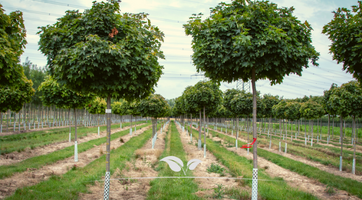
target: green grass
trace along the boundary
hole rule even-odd
[[[152,186],[148,193],[147,199],[158,199],[156,200],[165,199],[178,199],[182,200],[187,199],[201,199],[194,194],[194,193],[198,191],[198,187],[196,183],[191,179],[175,178],[170,179],[156,179],[150,182],[151,187]],[[166,135],[166,149],[170,149],[164,151],[160,158],[168,156],[175,156],[183,160],[185,165],[186,157],[181,141],[180,136],[176,128],[176,125],[172,122],[169,126],[171,127],[168,132],[168,138]],[[184,176],[182,170],[179,172],[175,172],[171,170],[165,162],[160,162],[158,167],[159,173],[159,177],[168,176]],[[188,170],[185,176],[192,176],[192,171]]]
[[[321,170],[315,167],[310,166],[301,162],[290,159],[278,154],[273,153],[262,149],[258,148],[258,156],[262,157],[286,169],[290,170],[299,174],[316,180],[322,183],[336,188],[342,190],[346,191],[351,194],[362,198],[362,183],[351,179],[338,176],[329,173]],[[235,142],[235,138],[230,137],[222,134],[218,134],[219,137],[227,141],[231,141]],[[238,144],[240,145],[245,144],[244,142],[239,141]],[[216,135],[215,131],[208,132]],[[250,148],[251,153],[253,148]]]
[[[65,159],[74,155],[74,145],[62,149],[45,155],[33,157],[20,162],[9,165],[0,166],[0,179],[11,176],[17,172],[23,172],[27,170],[27,168],[35,168],[37,169],[43,166],[51,164],[56,162],[56,161]],[[99,145],[106,142],[106,136],[101,138],[95,139],[87,142],[78,144],[78,154],[94,147],[93,145]],[[114,140],[129,133],[129,130],[123,130],[125,131],[118,132],[111,135],[111,140]],[[140,128],[145,127],[150,125],[150,123],[137,127]]]
[[[258,169],[258,179],[266,179],[270,181],[258,181],[258,193],[260,198],[265,199],[271,199],[275,200],[286,199],[318,199],[318,198],[308,193],[300,191],[287,185],[287,183],[282,179],[277,177],[273,178],[265,173],[264,169]],[[233,152],[229,151],[219,145],[221,143],[217,143],[207,138],[206,140],[207,148],[220,162],[228,168],[233,176],[243,176],[243,178],[252,179],[252,168],[253,170],[252,160],[240,156]],[[243,180],[244,184],[248,185],[251,189],[252,180]],[[209,133],[215,134],[215,132],[209,130]],[[197,132],[193,130],[194,134]]]
[[[61,200],[68,199],[78,199],[79,193],[88,193],[87,186],[93,184],[95,180],[100,180],[105,174],[105,154],[83,168],[78,168],[75,170],[71,170],[61,176],[53,176],[49,179],[33,186],[21,188],[16,190],[15,194],[7,198],[8,199],[24,200],[37,199],[57,199]],[[126,166],[126,162],[131,160],[134,155],[135,150],[141,148],[150,138],[152,134],[152,130],[150,129],[140,135],[132,138],[130,140],[120,147],[111,151],[111,161],[110,159],[111,175],[118,167],[121,171]],[[157,125],[159,129],[162,125]]]
[[[19,134],[9,135],[0,137],[0,154],[5,154],[10,153],[16,151],[20,152],[25,150],[27,148],[32,148],[44,146],[52,143],[65,141],[69,141],[69,127],[65,127],[67,128],[62,128],[50,130],[38,131]],[[77,134],[78,138],[85,137],[89,133],[98,133],[98,127],[94,127],[90,128],[86,127],[77,127]],[[72,126],[71,131],[72,134],[71,137],[74,142],[74,136],[75,128]],[[113,129],[119,128],[120,124],[115,124],[110,127]],[[100,127],[100,131],[106,131],[106,125]],[[123,127],[128,125],[131,123],[123,123]],[[137,124],[145,122],[139,121]]]

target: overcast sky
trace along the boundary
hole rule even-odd
[[[156,88],[156,93],[160,94],[167,99],[175,98],[181,95],[186,86],[193,85],[204,78],[201,76],[191,76],[197,73],[196,68],[192,63],[190,57],[193,52],[191,46],[191,36],[186,36],[183,27],[193,13],[203,13],[205,17],[209,16],[210,11],[209,7],[214,7],[222,1],[215,0],[122,0],[121,7],[122,12],[136,13],[143,12],[148,13],[152,24],[157,26],[165,33],[165,39],[162,46],[166,59],[158,61],[164,66],[163,74]],[[306,20],[310,23],[313,29],[312,36],[313,45],[320,54],[319,67],[312,66],[304,70],[301,77],[294,75],[286,76],[282,84],[274,86],[270,86],[270,82],[266,80],[257,81],[256,86],[258,91],[263,94],[268,93],[281,96],[285,98],[293,98],[307,96],[311,95],[316,96],[323,95],[323,91],[329,89],[332,83],[340,85],[353,79],[351,75],[344,72],[340,63],[338,66],[329,53],[329,45],[331,44],[327,36],[321,33],[323,26],[329,22],[333,17],[332,11],[336,10],[339,7],[345,7],[350,9],[352,5],[357,5],[357,0],[273,0],[280,7],[295,7],[294,15],[302,22]],[[21,57],[21,62],[25,61],[27,56],[32,63],[42,66],[46,66],[46,59],[38,49],[39,36],[35,33],[38,31],[37,27],[55,23],[57,18],[62,17],[66,10],[75,10],[79,9],[81,13],[92,6],[92,0],[0,0],[7,14],[12,11],[19,10],[24,13],[25,26],[27,30],[27,45],[24,53]],[[236,82],[232,83],[222,83],[220,88],[224,91],[229,88],[236,88]],[[227,0],[226,3],[230,3],[232,0]]]

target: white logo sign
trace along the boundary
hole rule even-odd
[[[173,171],[178,172],[182,169],[184,173],[185,176],[188,169],[193,170],[197,167],[197,165],[201,163],[202,161],[198,159],[193,159],[189,161],[188,160],[186,171],[183,168],[183,161],[180,159],[174,156],[169,156],[159,160],[161,161],[165,161]]]

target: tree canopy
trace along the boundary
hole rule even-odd
[[[21,56],[27,43],[25,37],[26,39],[26,32],[23,17],[23,13],[19,11],[12,12],[8,15],[4,13],[5,11],[0,3],[0,59],[0,86],[4,87],[17,85],[18,83],[22,84],[23,78],[23,74],[21,65],[19,64]],[[6,90],[6,88],[1,88],[1,90]]]
[[[196,15],[194,14],[184,26],[186,34],[192,36],[192,47],[194,52],[192,56],[193,61],[198,71],[204,71],[206,76],[214,80],[231,82],[240,79],[247,81],[252,78],[252,68],[255,67],[255,80],[262,79],[269,79],[272,84],[281,83],[285,75],[294,74],[301,76],[302,69],[308,67],[308,61],[311,59],[313,65],[318,65],[316,61],[319,55],[311,44],[311,31],[312,29],[307,21],[303,23],[293,16],[294,7],[288,8],[278,8],[276,4],[267,1],[235,0],[231,4],[221,3],[214,8],[211,8],[211,16],[202,22],[201,18],[202,14]]]
[[[195,109],[195,111],[199,111],[205,108],[206,115],[214,111],[212,110],[215,108],[221,103],[222,99],[222,92],[219,88],[219,86],[217,83],[210,81],[200,81],[194,85],[191,89],[186,92],[186,94],[185,98],[187,103],[190,107]]]
[[[32,81],[27,79],[24,74],[22,74],[22,78],[20,82],[15,86],[1,86],[0,89],[0,112],[4,112],[8,110],[9,109],[13,111],[18,112],[22,109],[24,103],[29,102],[30,102],[32,96],[34,95],[35,91],[32,87],[33,84]]]
[[[32,80],[33,84],[33,88],[35,89],[35,93],[32,97],[31,103],[38,105],[42,103],[40,97],[42,95],[38,88],[42,82],[44,82],[47,73],[45,69],[46,68],[41,68],[31,62],[27,57],[25,62],[22,64],[22,68],[23,66],[25,76],[30,80]]]
[[[234,95],[230,102],[230,107],[231,107],[230,111],[236,116],[244,116],[248,117],[252,116],[253,106],[253,94],[248,92],[242,91],[238,92],[240,93]],[[258,95],[257,100],[257,110],[262,109],[262,103],[260,98]]]
[[[141,100],[138,106],[138,112],[141,113],[142,116],[154,117],[155,118],[165,117],[169,115],[171,110],[171,108],[165,99],[165,98],[158,94],[152,94],[152,95],[146,98]]]
[[[343,69],[352,74],[354,78],[355,78],[362,82],[362,67],[361,69],[362,62],[361,58],[362,56],[361,35],[360,31],[362,27],[361,23],[362,19],[362,2],[358,0],[358,5],[352,6],[352,10],[345,8],[338,8],[337,11],[333,11],[334,17],[330,22],[323,27],[322,33],[327,34],[332,43],[329,49],[330,53],[333,55],[333,59],[337,61],[338,64],[343,62]]]
[[[308,102],[301,103],[300,110],[301,116],[307,119],[316,119],[322,117],[325,113],[325,112],[322,106],[318,103],[314,101],[310,100],[306,101]]]
[[[95,98],[96,97],[92,94],[85,95],[78,92],[75,92],[67,88],[66,86],[59,83],[51,76],[47,76],[45,81],[39,86],[39,91],[43,92],[42,93],[41,99],[43,103],[47,106],[54,105],[58,107],[59,108],[83,108]]]
[[[154,87],[161,76],[163,67],[158,62],[158,58],[164,58],[163,52],[160,49],[164,34],[155,26],[151,25],[151,21],[147,18],[147,14],[142,13],[136,14],[125,13],[121,15],[118,2],[107,3],[103,2],[97,3],[94,1],[91,9],[87,9],[82,14],[77,11],[69,11],[54,24],[41,27],[39,32],[40,36],[39,47],[40,51],[47,56],[47,65],[50,69],[50,73],[59,83],[64,84],[71,89],[78,92],[89,93],[93,93],[102,98],[108,97],[121,98],[130,100],[147,97],[154,91]]]
[[[92,101],[88,103],[90,104],[86,105],[86,109],[87,109],[89,113],[94,114],[105,114],[105,109],[106,111],[107,104],[105,100],[106,99],[99,98],[101,97],[97,97]],[[114,111],[113,112],[114,114]]]
[[[270,94],[264,94],[262,101],[265,107],[264,108],[264,114],[268,116],[272,116],[273,112],[272,114],[272,108],[273,106],[278,104],[280,101],[279,96],[274,96]]]
[[[336,112],[336,114],[340,115],[343,117],[352,116],[350,115],[357,116],[361,116],[362,112],[362,94],[362,89],[357,81],[350,81],[350,82],[343,84],[339,87],[336,87],[331,90],[331,94],[328,102],[327,103],[328,107],[329,107],[333,108]]]

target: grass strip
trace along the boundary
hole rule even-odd
[[[44,146],[52,143],[65,141],[69,141],[69,127],[65,128],[32,132],[20,134],[10,135],[0,137],[0,154],[5,154],[10,153],[16,151],[21,152],[28,148],[34,149],[35,147]],[[85,137],[89,132],[98,133],[98,127],[94,127],[90,128],[86,127],[77,127],[77,134],[78,138]],[[113,129],[119,128],[120,124],[114,124],[110,127]],[[74,135],[75,129],[73,126],[71,129],[72,134],[71,137],[74,141]],[[106,131],[107,126],[100,126],[100,131]],[[131,123],[123,123],[123,126],[129,126]],[[144,123],[144,121],[140,121],[136,124]]]
[[[258,156],[263,157],[263,158],[272,162],[284,168],[297,173],[303,176],[314,179],[326,185],[342,190],[346,191],[351,194],[362,198],[362,183],[351,179],[338,176],[329,173],[319,169],[295,160],[285,157],[281,155],[277,154],[258,148]],[[235,142],[235,138],[214,132],[209,130],[209,133],[222,139],[228,142]],[[246,144],[246,143],[239,141],[238,142],[239,145]],[[252,152],[252,148],[250,148],[250,152]]]
[[[296,189],[289,186],[283,179],[279,177],[273,178],[267,175],[264,169],[259,168],[258,173],[258,179],[265,179],[269,181],[258,181],[258,195],[263,199],[279,200],[280,199],[302,199],[306,200],[315,199],[319,199],[311,194]],[[207,138],[206,141],[207,149],[224,165],[229,168],[230,172],[235,176],[243,176],[243,178],[252,179],[252,171],[253,167],[252,163],[253,161],[241,156],[222,147],[220,147],[220,143],[217,143],[212,140]],[[247,184],[250,188],[252,185],[252,180],[243,180],[245,184]],[[199,132],[193,130],[193,136]]]
[[[100,180],[105,174],[105,154],[99,158],[93,161],[84,167],[71,170],[61,176],[53,176],[47,180],[35,185],[17,189],[15,193],[6,199],[26,200],[35,199],[51,199],[55,200],[74,199],[78,199],[79,193],[88,193],[87,186],[93,184],[96,180]],[[123,145],[118,148],[111,151],[110,165],[111,175],[118,168],[122,171],[126,164],[134,155],[135,150],[141,148],[150,138],[152,134],[152,129],[148,129],[142,134],[131,139]],[[157,127],[160,128],[161,124]]]
[[[74,155],[74,145],[62,149],[45,155],[43,155],[29,158],[23,161],[9,165],[0,166],[0,179],[11,176],[17,172],[23,172],[27,170],[27,168],[33,168],[37,169],[43,166],[51,164],[56,162],[56,161],[65,159]],[[92,148],[96,145],[97,146],[101,144],[106,142],[106,137],[102,137],[97,139],[91,140],[87,142],[78,144],[78,154]],[[129,133],[129,130],[123,130],[125,131],[118,132],[111,135],[111,140],[114,140]],[[152,123],[150,123],[139,126],[138,128],[149,126]]]
[[[195,179],[173,178],[171,179],[156,179],[151,181],[150,184],[152,186],[148,193],[147,199],[151,200],[156,199],[183,199],[201,199],[193,193],[198,192],[198,185],[193,181]],[[168,132],[168,134],[165,139],[166,139],[166,149],[163,153],[160,158],[163,158],[169,156],[175,156],[179,158],[183,161],[187,161],[186,160],[186,155],[184,151],[180,136],[175,124],[172,122],[169,126],[171,127]],[[182,170],[179,172],[175,172],[170,169],[166,162],[160,162],[157,168],[159,171],[158,177],[171,176],[184,176]],[[186,176],[192,176],[192,172],[189,170],[187,170]],[[184,162],[184,166],[186,163]]]

